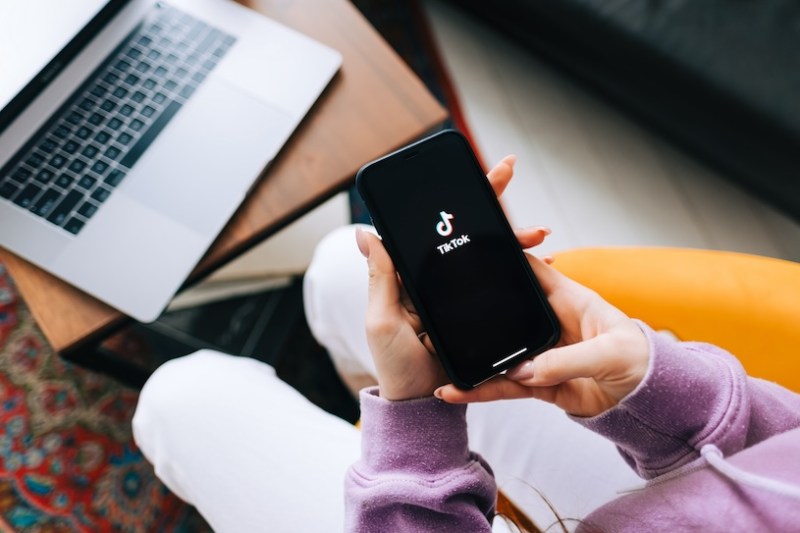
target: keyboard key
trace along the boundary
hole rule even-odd
[[[61,197],[62,193],[54,189],[46,190],[31,209],[36,215],[43,217],[47,217],[55,206],[58,201]]]
[[[166,96],[163,93],[159,92],[154,95],[152,99],[156,104],[161,104],[166,100]]]
[[[117,130],[123,125],[123,121],[118,118],[115,117],[110,120],[107,125],[111,130]]]
[[[119,79],[119,75],[113,72],[108,72],[102,79],[112,86],[116,84]]]
[[[139,49],[135,48],[129,48],[131,49],[127,50],[126,55],[128,56],[132,59],[138,59],[142,54],[142,53]]]
[[[73,234],[78,234],[85,224],[86,223],[77,218],[73,217],[63,226],[65,230]]]
[[[28,178],[32,176],[32,172],[24,168],[18,168],[11,174],[11,178],[21,184],[27,182]]]
[[[131,98],[134,102],[139,103],[140,103],[145,100],[146,96],[146,94],[140,91],[136,91],[132,96]]]
[[[112,93],[113,96],[119,99],[123,99],[129,92],[126,88],[122,87],[117,87]]]
[[[110,195],[110,191],[102,187],[98,187],[92,194],[90,198],[100,203],[104,202]]]
[[[120,109],[120,114],[123,116],[129,116],[133,113],[135,109],[131,105],[125,104]]]
[[[156,80],[152,78],[148,78],[142,85],[145,89],[150,90],[154,89],[158,84]]]
[[[38,181],[43,184],[47,184],[54,178],[55,174],[51,170],[45,169],[41,169],[34,178]]]
[[[106,163],[102,161],[97,161],[92,165],[91,170],[94,172],[100,175],[102,175],[107,171],[109,167],[108,163]]]
[[[106,158],[110,159],[111,160],[116,160],[117,156],[118,158],[122,151],[118,148],[114,146],[110,146],[106,151],[104,154]]]
[[[111,112],[112,111],[117,107],[116,103],[110,100],[105,100],[101,105],[101,109],[107,112]]]
[[[195,90],[195,86],[191,85],[187,85],[182,88],[180,92],[180,96],[184,98],[188,98],[193,94]]]
[[[76,135],[79,138],[84,140],[86,139],[91,135],[92,131],[91,129],[85,126],[83,126],[77,130]]]
[[[101,125],[104,121],[106,117],[98,113],[93,113],[89,118],[88,122],[92,124],[93,125],[97,126]]]
[[[54,184],[63,189],[67,189],[71,186],[74,181],[74,178],[68,174],[64,173],[58,174],[58,176]]]
[[[139,76],[136,75],[132,73],[127,75],[125,80],[127,84],[133,86],[138,84],[140,80]]]
[[[80,147],[80,144],[73,140],[71,140],[64,144],[62,150],[68,154],[75,154]]]
[[[17,191],[21,188],[8,180],[0,183],[0,196],[7,199],[11,199]]]
[[[152,49],[147,53],[147,57],[152,60],[158,60],[161,56],[162,55],[160,51],[156,49]]]
[[[150,106],[146,106],[141,110],[141,114],[145,117],[151,117],[155,113],[155,109]]]
[[[76,125],[80,124],[83,120],[84,119],[84,115],[75,111],[66,116],[66,120],[71,124]]]
[[[87,165],[87,163],[79,159],[76,159],[71,162],[68,168],[71,171],[77,174],[81,174]]]
[[[98,208],[95,204],[87,201],[83,203],[77,211],[77,213],[85,218],[90,218],[97,212]]]
[[[99,98],[100,98],[104,97],[108,90],[103,86],[101,85],[97,85],[91,90],[91,94]]]
[[[95,140],[99,143],[104,144],[108,142],[111,138],[111,134],[107,131],[103,130],[105,131],[98,132],[96,136],[95,135]]]
[[[89,98],[86,98],[82,100],[82,101],[79,105],[79,107],[85,111],[90,111],[95,108],[96,104],[96,103],[93,99]]]
[[[104,181],[106,184],[112,187],[116,187],[125,177],[125,173],[118,169],[116,169],[111,171]]]
[[[60,169],[61,168],[66,164],[67,160],[63,155],[57,154],[50,160],[49,164],[56,169]]]
[[[120,71],[124,72],[131,68],[132,64],[124,59],[119,61],[115,64],[115,68]]]
[[[56,149],[57,143],[51,139],[47,139],[39,145],[39,149],[47,153],[51,153]]]
[[[141,120],[135,119],[130,123],[130,128],[134,131],[139,131],[144,127],[144,123]]]
[[[93,145],[87,145],[82,152],[83,155],[89,159],[94,159],[97,154],[99,153],[99,149],[97,146]]]
[[[128,145],[133,138],[129,133],[122,132],[118,137],[116,141],[122,145]]]
[[[53,130],[53,135],[61,139],[64,139],[68,137],[72,130],[66,124],[61,124]]]
[[[42,189],[37,185],[33,184],[29,184],[14,198],[13,202],[23,208],[28,209],[33,203],[36,197],[41,193]]]
[[[73,210],[79,201],[83,200],[83,194],[75,190],[71,190],[56,207],[47,218],[50,222],[59,225],[63,224],[69,215]]]
[[[146,73],[150,70],[151,66],[148,62],[143,61],[136,65],[136,70],[142,73]]]
[[[35,169],[39,167],[44,163],[44,159],[41,155],[37,154],[32,154],[26,161],[26,165],[31,168]]]
[[[78,182],[78,186],[84,189],[89,190],[97,183],[97,179],[87,175],[83,176]]]

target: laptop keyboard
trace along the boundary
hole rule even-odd
[[[0,196],[72,234],[78,234],[90,218],[98,212],[142,154],[195,91],[234,43],[236,38],[165,4],[157,4],[143,21],[31,139],[0,172]]]

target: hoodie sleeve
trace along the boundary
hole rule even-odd
[[[497,491],[491,469],[480,456],[469,451],[466,426],[466,406],[447,404],[433,397],[394,402],[380,398],[376,388],[361,391],[362,451],[361,459],[350,468],[345,481],[346,532],[397,531],[468,531],[473,532],[490,531]]]
[[[616,406],[595,417],[588,418],[572,417],[575,421],[613,441],[627,462],[645,479],[651,479],[680,467],[700,457],[700,450],[704,444],[715,444],[726,457],[775,435],[800,426],[800,396],[770,382],[748,377],[737,359],[722,349],[708,344],[675,341],[639,322],[650,343],[651,357],[650,367],[642,383]]]

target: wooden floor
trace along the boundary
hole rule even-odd
[[[675,246],[738,251],[800,261],[800,225],[734,185],[720,175],[633,122],[601,100],[533,57],[531,53],[442,0],[424,0],[424,4],[477,145],[488,164],[512,152],[518,156],[516,177],[503,199],[516,226],[547,225],[554,231],[540,253],[587,246],[616,245]]]

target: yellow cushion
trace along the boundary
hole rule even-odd
[[[709,342],[725,348],[740,359],[750,375],[778,382],[784,386],[800,392],[800,263],[730,252],[675,248],[585,248],[556,253],[555,267],[566,275],[591,288],[631,317],[640,319],[657,329],[670,330],[682,340],[695,340]]]

